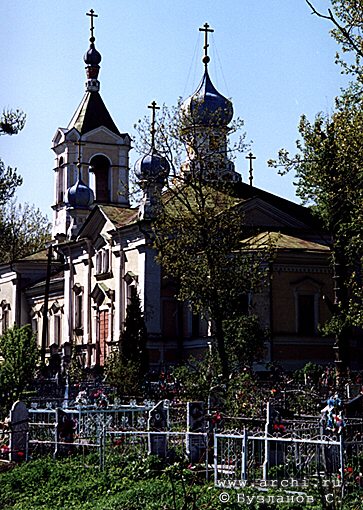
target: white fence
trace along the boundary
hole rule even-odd
[[[264,430],[252,431],[245,428],[242,432],[224,433],[204,430],[200,432],[188,430],[186,422],[183,430],[171,431],[174,420],[169,404],[162,401],[153,407],[137,405],[103,409],[88,408],[68,409],[26,409],[23,403],[14,404],[9,427],[4,436],[10,438],[9,458],[14,461],[21,454],[27,459],[46,454],[57,456],[77,452],[85,456],[94,451],[102,469],[112,457],[115,463],[118,458],[127,458],[129,453],[136,453],[138,458],[151,454],[160,456],[167,462],[183,461],[187,459],[189,463],[205,471],[206,478],[213,470],[215,486],[226,488],[265,484],[267,488],[271,483],[284,484],[288,487],[306,488],[306,484],[344,484],[345,479],[351,479],[363,470],[363,437],[358,426],[354,439],[351,433],[345,441],[343,435],[308,434],[314,428],[302,426],[272,433],[267,422]]]

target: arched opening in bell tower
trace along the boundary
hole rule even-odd
[[[58,166],[56,180],[56,203],[63,203],[64,199],[65,191],[64,170],[64,161],[63,157],[60,157],[58,162]]]
[[[110,188],[109,184],[110,164],[109,160],[105,156],[97,155],[92,158],[90,162],[90,166],[89,171],[94,175],[94,179],[90,179],[91,188],[92,188],[95,194],[95,201],[99,203],[106,203],[110,202]]]

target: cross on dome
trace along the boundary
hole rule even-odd
[[[155,149],[155,135],[156,131],[155,126],[155,120],[156,110],[159,110],[160,108],[157,104],[155,100],[153,100],[151,104],[152,105],[147,106],[152,110],[151,119],[151,126],[150,130],[151,134],[151,145],[152,149]]]
[[[210,62],[210,58],[208,55],[208,46],[209,48],[208,39],[208,33],[213,33],[215,29],[211,29],[208,23],[205,23],[203,27],[198,29],[200,32],[204,32],[204,56],[202,60],[202,61],[205,65],[206,71],[207,69],[208,63]]]
[[[89,13],[86,13],[86,15],[91,17],[91,25],[90,29],[91,35],[90,42],[94,42],[95,41],[94,34],[94,29],[93,18],[98,17],[97,13],[96,15],[93,9],[91,9]]]
[[[79,171],[79,178],[80,176],[82,163],[81,162],[81,147],[87,144],[83,143],[85,142],[81,142],[81,138],[76,142],[74,142],[74,145],[78,147],[78,148],[77,167]]]
[[[249,181],[251,186],[252,186],[253,180],[253,160],[257,159],[256,158],[256,155],[255,157],[251,151],[246,158],[247,159],[249,160]]]

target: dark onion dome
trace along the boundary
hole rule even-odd
[[[90,47],[84,56],[84,61],[87,65],[92,66],[96,66],[100,64],[102,58],[100,53],[96,50],[94,43],[90,43]]]
[[[147,155],[143,156],[136,161],[134,169],[137,179],[141,182],[159,184],[164,184],[169,174],[170,166],[166,158],[160,155],[156,150],[157,149],[152,149]]]
[[[184,101],[181,108],[185,115],[191,117],[192,121],[198,125],[212,125],[227,126],[233,118],[233,109],[232,102],[226,98],[217,91],[212,83],[207,70],[206,71],[196,91],[188,98]]]
[[[69,188],[68,188],[65,200],[66,204],[72,207],[77,208],[88,208],[94,201],[94,194],[91,188],[90,188],[82,181],[80,177],[79,177],[75,184]]]

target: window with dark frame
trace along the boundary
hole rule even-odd
[[[315,294],[299,294],[297,298],[297,303],[298,311],[297,309],[298,321],[298,334],[306,336],[314,336],[316,333],[316,324],[315,301]]]

